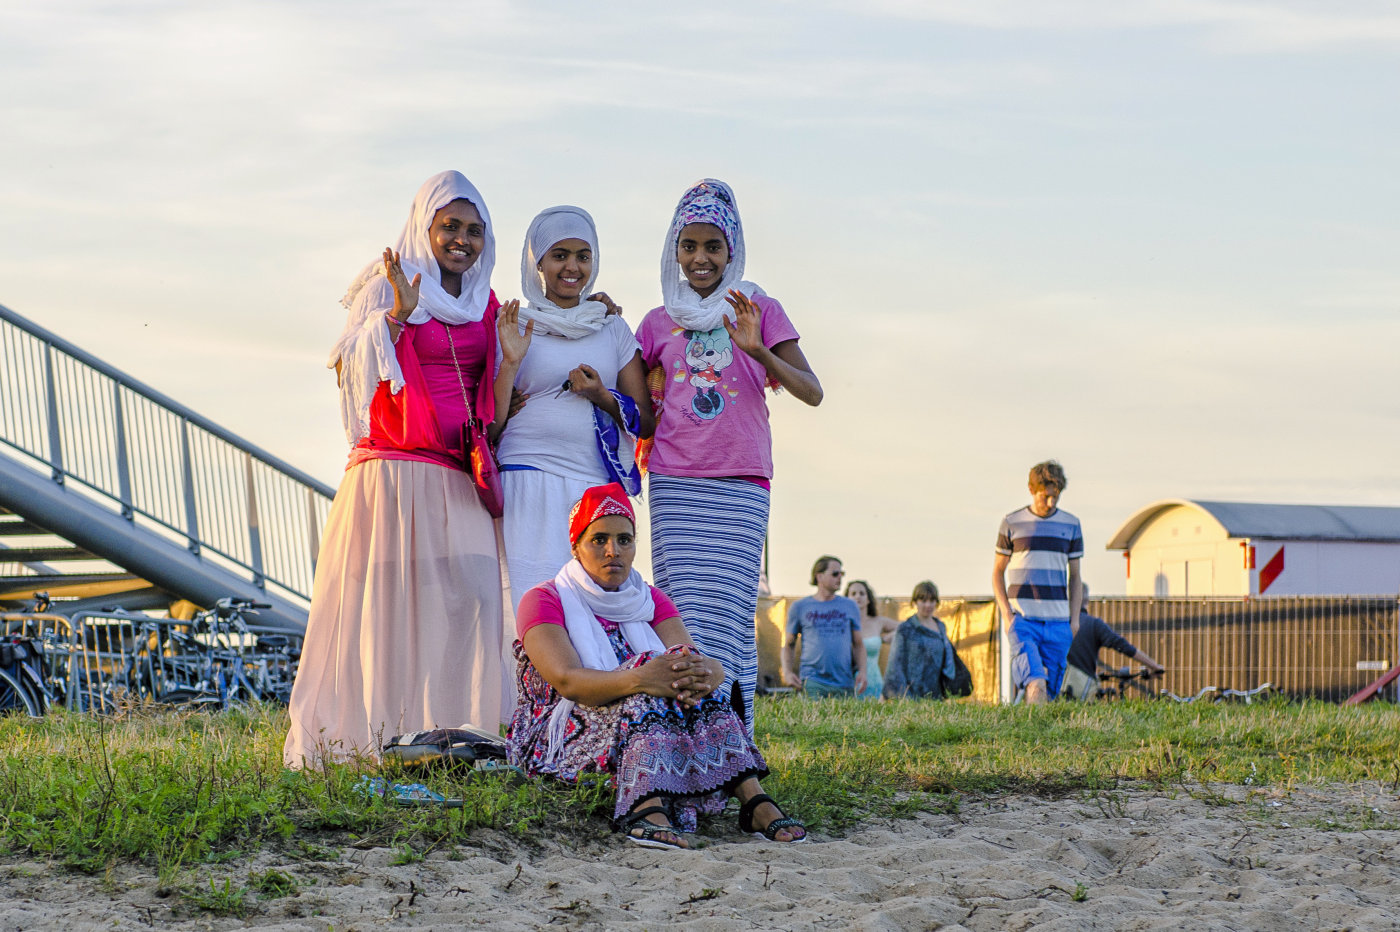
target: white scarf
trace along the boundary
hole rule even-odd
[[[598,240],[594,223],[590,215],[580,207],[558,206],[544,210],[534,218],[527,232],[522,250],[521,271],[522,292],[527,302],[520,310],[521,324],[534,319],[536,331],[576,339],[590,335],[603,327],[607,320],[607,308],[602,302],[590,299],[592,285],[597,281],[599,270]],[[570,308],[560,307],[548,299],[538,268],[540,261],[554,245],[566,239],[578,239],[587,242],[593,256],[591,275],[584,285],[578,305]]]
[[[735,320],[735,313],[725,298],[731,288],[749,297],[766,294],[757,284],[742,280],[746,256],[742,224],[731,187],[723,182],[707,178],[688,189],[678,204],[664,244],[661,259],[661,281],[665,310],[685,330],[708,331],[719,328],[725,320]],[[727,196],[734,220],[732,236],[735,241],[729,243],[730,257],[719,284],[709,296],[702,298],[690,285],[681,271],[677,255],[677,244],[681,230],[690,222],[698,222],[686,216],[686,208],[692,203],[696,190],[710,186],[719,189]]]
[[[415,274],[421,274],[418,304],[406,322],[419,325],[434,318],[453,326],[482,320],[490,298],[490,278],[495,262],[495,239],[487,207],[477,189],[458,171],[446,171],[429,178],[416,193],[408,220],[395,243],[405,275],[411,282]],[[328,368],[341,364],[341,414],[347,437],[352,445],[369,432],[369,408],[380,381],[389,381],[392,394],[403,388],[403,377],[384,318],[393,308],[393,292],[385,275],[382,258],[369,263],[351,283],[341,303],[349,310],[346,326],[330,354]],[[474,264],[462,277],[461,296],[453,296],[441,287],[441,271],[433,255],[430,239],[433,219],[438,210],[457,199],[465,199],[476,207],[485,226],[484,248]]]
[[[553,579],[564,611],[566,630],[583,666],[589,669],[609,671],[619,668],[616,653],[597,618],[604,617],[618,625],[628,645],[634,653],[663,652],[667,649],[650,624],[656,612],[650,588],[634,568],[618,591],[603,590],[588,574],[576,558],[565,565]],[[548,739],[544,760],[550,762],[557,760],[562,751],[568,722],[575,706],[573,701],[561,698],[552,713],[546,732]]]

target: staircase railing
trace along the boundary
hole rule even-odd
[[[319,538],[334,490],[0,304],[0,448],[14,449],[31,468],[47,469],[53,480],[118,513],[131,524],[186,546],[194,554],[304,605],[309,602]]]

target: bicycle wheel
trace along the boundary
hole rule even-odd
[[[15,712],[22,712],[31,717],[40,717],[41,713],[35,700],[26,687],[8,671],[0,668],[0,714]]]
[[[101,690],[90,688],[86,686],[79,686],[75,692],[72,702],[71,710],[81,712],[88,712],[98,715],[111,715],[117,713],[117,705],[112,696]]]
[[[161,704],[187,709],[216,709],[221,707],[222,701],[219,694],[197,689],[171,689],[156,697],[156,701]]]

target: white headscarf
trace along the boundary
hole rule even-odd
[[[590,669],[610,671],[618,668],[617,656],[597,618],[604,617],[618,625],[627,643],[634,653],[666,651],[665,645],[650,624],[656,612],[650,588],[634,568],[618,591],[603,590],[587,573],[575,557],[561,569],[554,579],[564,612],[566,630],[583,666]],[[567,724],[575,706],[573,701],[561,698],[550,716],[545,761],[555,761],[562,751]]]
[[[661,281],[665,308],[668,314],[685,329],[703,331],[718,329],[725,319],[733,320],[735,315],[725,296],[732,288],[750,297],[765,294],[756,284],[742,280],[746,255],[742,225],[732,189],[724,182],[707,178],[690,187],[682,196],[675,211],[663,248],[661,260]],[[690,223],[711,223],[723,230],[731,255],[718,287],[707,297],[701,298],[684,277],[677,259],[677,244],[681,230]]]
[[[395,244],[408,280],[421,273],[418,304],[406,322],[419,325],[433,318],[453,326],[482,320],[491,296],[490,277],[495,263],[495,238],[487,208],[478,190],[458,171],[444,171],[428,179],[417,192],[407,221]],[[382,258],[369,263],[351,283],[341,303],[349,310],[346,326],[330,355],[328,367],[341,363],[341,410],[343,424],[352,445],[369,432],[369,408],[380,381],[388,380],[394,394],[403,388],[403,378],[383,316],[393,309],[393,291],[385,275]],[[441,287],[441,270],[433,255],[430,239],[433,219],[439,209],[460,198],[474,204],[485,226],[484,250],[462,278],[461,296],[453,296]]]
[[[601,301],[588,300],[599,273],[599,256],[596,229],[591,216],[581,208],[565,205],[546,209],[536,216],[528,229],[522,250],[521,269],[522,292],[527,302],[520,310],[521,322],[535,320],[536,331],[577,339],[599,331],[607,322],[607,308]],[[578,239],[587,243],[593,255],[592,271],[581,292],[579,304],[571,308],[560,307],[548,299],[538,267],[541,260],[554,245],[568,239]]]

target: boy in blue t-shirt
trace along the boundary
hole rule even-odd
[[[782,679],[787,685],[804,690],[810,696],[854,695],[864,690],[866,683],[866,654],[860,635],[861,621],[860,610],[851,599],[837,595],[844,573],[841,562],[836,557],[824,556],[817,560],[812,569],[812,583],[817,586],[817,593],[794,603],[789,610],[782,656]],[[800,675],[794,671],[799,637],[801,641]]]
[[[1080,566],[1084,543],[1078,519],[1056,507],[1067,482],[1062,466],[1052,459],[1031,468],[1028,485],[1033,503],[1002,518],[996,546],[993,587],[1003,623],[1008,624],[1013,645],[1012,675],[1016,686],[1025,690],[1025,701],[1030,704],[1043,703],[1059,692],[1082,603]]]

